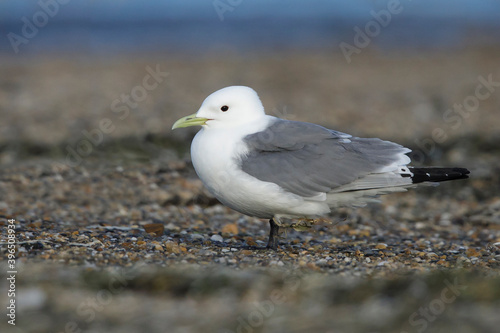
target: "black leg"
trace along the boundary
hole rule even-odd
[[[266,248],[271,249],[276,251],[278,247],[279,238],[278,237],[279,230],[279,226],[275,223],[273,218],[272,217],[269,221],[270,225],[270,231],[268,243]]]

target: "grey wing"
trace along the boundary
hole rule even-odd
[[[246,136],[243,141],[248,145],[249,153],[242,157],[240,164],[243,171],[260,180],[275,183],[292,193],[306,197],[314,196],[320,193],[326,193],[374,173],[382,173],[410,161],[406,155],[410,150],[398,144],[374,138],[356,138],[347,134],[327,129],[315,124],[277,119],[266,130]]]

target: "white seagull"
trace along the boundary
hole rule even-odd
[[[419,168],[407,166],[411,161],[407,155],[411,150],[395,143],[375,138],[360,138],[310,123],[286,120],[267,115],[257,94],[253,89],[243,86],[231,86],[219,90],[208,96],[195,114],[180,119],[174,123],[172,129],[198,125],[203,126],[191,143],[191,157],[196,173],[211,193],[225,205],[243,214],[269,220],[271,228],[267,248],[277,250],[280,218],[313,219],[328,213],[335,207],[358,207],[374,200],[378,195],[405,191],[416,184],[468,178],[469,170],[462,168]]]

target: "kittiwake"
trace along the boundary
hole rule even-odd
[[[278,246],[278,233],[282,218],[313,219],[326,214],[336,207],[358,207],[372,201],[379,195],[403,191],[418,184],[468,178],[469,171],[464,168],[411,167],[408,154],[411,150],[395,143],[375,138],[360,138],[310,123],[282,119],[265,114],[264,108],[257,94],[253,89],[243,86],[231,86],[219,90],[208,96],[195,114],[184,117],[175,122],[172,129],[198,125],[202,127],[193,140],[191,146],[191,159],[197,174],[207,188],[220,202],[241,213],[258,218],[269,219],[271,229],[267,247],[276,250]]]

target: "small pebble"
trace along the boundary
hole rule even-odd
[[[196,240],[201,240],[205,239],[203,235],[195,233],[193,234],[191,234],[191,239]]]
[[[222,236],[218,234],[215,234],[213,235],[209,238],[213,241],[219,242],[223,242],[223,238]]]
[[[329,262],[325,259],[322,259],[318,260],[316,262],[315,261],[316,265],[322,266],[320,265],[325,265]]]

